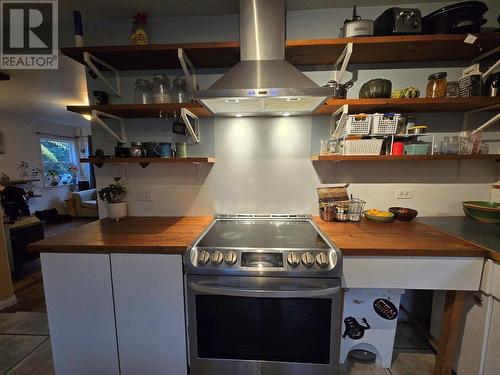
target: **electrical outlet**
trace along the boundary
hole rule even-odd
[[[401,190],[396,190],[396,199],[412,199],[412,197],[413,191],[411,190],[399,189]]]
[[[137,195],[137,200],[140,201],[152,201],[152,192],[138,192]]]

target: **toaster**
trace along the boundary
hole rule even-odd
[[[415,8],[407,8],[407,9],[392,7],[383,12],[374,22],[374,35],[387,35],[410,34],[418,34],[422,32],[422,18],[420,10]]]

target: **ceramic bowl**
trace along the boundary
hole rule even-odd
[[[367,211],[364,211],[365,216],[368,220],[376,222],[392,222],[394,219],[394,214],[390,212],[390,216],[377,216],[369,214]]]
[[[491,203],[486,201],[465,201],[462,202],[464,213],[468,216],[476,220],[484,222],[495,223],[500,223],[500,203],[496,202]]]
[[[398,207],[390,207],[388,211],[394,214],[394,216],[395,220],[404,221],[410,221],[415,218],[418,214],[418,211],[410,208]]]

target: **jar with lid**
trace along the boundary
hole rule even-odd
[[[184,77],[179,77],[174,80],[172,90],[172,101],[175,103],[186,103],[191,101],[192,97],[192,95],[190,91],[186,81]]]
[[[155,74],[153,77],[153,83],[152,87],[153,97],[153,103],[170,103],[172,100],[172,92],[169,77],[164,74]]]
[[[152,103],[152,91],[151,84],[148,80],[144,79],[137,79],[135,83],[135,89],[134,93],[135,101],[136,104],[147,104]]]
[[[460,92],[459,87],[459,82],[457,81],[449,81],[447,84],[446,92],[446,96],[449,97],[458,97]]]
[[[448,73],[444,72],[440,72],[429,75],[428,80],[426,91],[426,97],[431,98],[441,97],[445,97],[446,94],[447,82],[446,78]]]

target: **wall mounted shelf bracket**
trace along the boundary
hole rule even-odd
[[[349,104],[345,104],[340,107],[333,113],[331,114],[330,121],[330,140],[337,140],[340,138],[341,130],[345,125],[349,111]]]
[[[192,91],[193,93],[198,90],[197,89],[196,70],[194,66],[187,56],[182,48],[178,48],[178,58],[181,65],[183,71],[186,77]]]
[[[99,124],[105,130],[120,143],[126,143],[126,136],[124,126],[124,122],[123,118],[103,112],[96,110],[91,110],[92,120]],[[101,117],[113,119],[120,121],[120,136],[114,131],[105,123]]]
[[[120,78],[119,71],[107,63],[100,59],[87,52],[83,52],[84,61],[87,65],[97,77],[111,89],[116,96],[121,97]],[[96,65],[92,62],[94,61],[108,69],[114,72],[115,78],[115,86],[113,86],[111,82],[105,77]]]
[[[181,117],[185,124],[188,130],[189,134],[192,138],[195,143],[199,143],[200,141],[199,124],[199,120],[197,116],[187,109],[185,108],[181,108]],[[194,127],[191,121],[192,119],[194,122]]]
[[[340,83],[345,73],[347,67],[349,63],[353,50],[353,43],[351,42],[352,43],[347,43],[343,51],[336,61],[334,65],[333,76],[333,78],[335,81]],[[339,65],[341,65],[340,70],[338,70]]]

